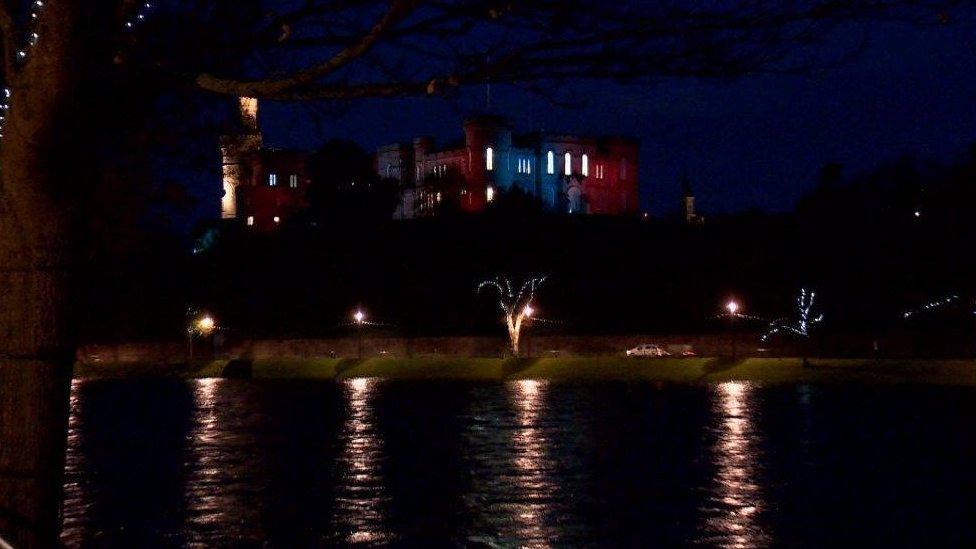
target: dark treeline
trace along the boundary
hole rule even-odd
[[[445,211],[441,217],[404,222],[383,221],[389,190],[377,179],[355,191],[342,183],[358,172],[330,179],[327,187],[316,189],[309,215],[270,235],[251,234],[239,227],[210,228],[198,242],[198,254],[186,254],[176,241],[159,237],[136,253],[98,256],[92,263],[85,338],[99,341],[180,337],[188,304],[211,310],[229,330],[242,336],[316,336],[348,333],[351,311],[361,305],[384,332],[412,335],[489,333],[498,330],[496,298],[474,291],[482,279],[502,274],[516,281],[535,274],[549,276],[537,299],[543,323],[537,329],[556,332],[682,332],[720,329],[725,324],[716,318],[728,296],[739,298],[746,314],[767,318],[792,315],[801,286],[818,291],[817,307],[826,314],[823,331],[870,333],[886,329],[971,329],[976,266],[972,256],[976,224],[969,212],[976,197],[976,153],[950,163],[924,165],[905,157],[848,180],[840,166],[826,165],[817,187],[800,201],[795,214],[710,216],[706,225],[687,226],[677,220],[555,216],[540,214],[526,196],[500,197],[492,211],[472,218]],[[901,313],[947,295],[961,296],[951,307],[905,320]]]

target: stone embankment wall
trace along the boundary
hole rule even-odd
[[[688,346],[701,356],[729,355],[731,347],[730,337],[724,335],[709,335],[551,336],[523,337],[522,352],[537,356],[584,356],[619,355],[641,343],[657,343],[670,350],[677,352]],[[255,359],[331,357],[358,357],[359,339],[353,338],[252,340],[214,345],[211,340],[197,340],[194,347],[194,357],[209,358],[216,352],[220,357]],[[391,337],[363,337],[363,356],[418,357],[442,356],[449,357],[501,357],[509,353],[507,339],[499,337],[429,337],[413,338]],[[188,349],[186,343],[162,342],[155,343],[88,344],[78,350],[78,360],[84,362],[178,362],[186,360]],[[737,352],[755,354],[755,346],[746,343],[757,339],[756,334],[740,334],[737,338]]]
[[[837,357],[942,358],[971,358],[976,356],[976,338],[967,333],[935,333],[893,332],[880,336],[865,334],[841,334],[812,337],[809,346],[809,356]],[[523,337],[522,351],[533,356],[594,356],[623,354],[625,350],[643,343],[656,343],[675,353],[689,344],[698,356],[727,356],[731,354],[732,340],[728,333],[709,334],[661,335],[657,334],[576,336],[544,335]],[[212,357],[254,359],[334,357],[357,357],[359,340],[355,337],[320,339],[275,339],[214,342],[210,339],[195,341],[194,355],[198,360]],[[363,357],[389,356],[398,358],[443,356],[448,357],[503,357],[509,353],[507,339],[500,337],[363,337]],[[187,342],[163,342],[155,343],[88,344],[78,350],[78,361],[183,363],[187,357]],[[767,345],[760,343],[759,333],[742,333],[736,335],[736,355],[741,356],[801,356],[805,350],[796,341]]]

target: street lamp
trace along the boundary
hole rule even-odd
[[[363,357],[363,342],[362,327],[364,323],[365,319],[365,313],[361,309],[357,309],[353,315],[353,317],[357,325],[357,335],[358,357],[360,361]]]
[[[737,312],[741,306],[733,299],[726,304],[726,309],[729,313],[731,337],[731,354],[732,360],[736,360],[736,339],[735,320],[737,316]]]
[[[213,317],[209,315],[205,315],[197,320],[197,329],[202,336],[207,336],[211,334],[216,327],[216,323]]]
[[[216,330],[217,326],[215,319],[210,314],[205,314],[197,318],[193,319],[187,329],[188,341],[188,348],[189,362],[192,363],[194,350],[193,343],[194,336],[198,334],[202,337],[206,337],[210,335]]]

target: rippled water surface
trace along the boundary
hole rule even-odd
[[[342,544],[537,546],[698,544],[734,547],[843,544],[936,545],[976,543],[976,390],[921,387],[760,387],[745,383],[682,387],[623,383],[573,384],[527,381],[493,384],[352,380],[341,383],[214,380],[76,381],[72,394],[63,540],[71,546],[308,546]]]

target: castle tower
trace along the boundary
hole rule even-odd
[[[467,157],[467,190],[472,200],[464,202],[464,208],[469,211],[483,210],[487,203],[489,195],[493,196],[498,190],[507,190],[512,186],[513,176],[510,164],[510,157],[512,145],[512,132],[506,121],[499,117],[485,115],[466,120],[464,124],[465,142]]]
[[[703,219],[696,214],[695,209],[695,197],[688,178],[685,176],[682,180],[682,206],[685,222],[688,224],[695,224],[702,223]]]
[[[257,121],[258,103],[257,98],[241,97],[239,101],[239,126],[237,131],[221,136],[220,143],[222,159],[222,181],[223,193],[221,199],[221,218],[226,219],[234,219],[237,215],[237,188],[244,183],[247,177],[245,160],[248,155],[261,149],[263,140]]]

